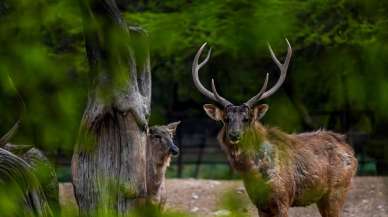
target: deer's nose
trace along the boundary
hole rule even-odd
[[[174,156],[180,155],[179,154],[179,149],[174,143],[170,148],[170,153]]]
[[[240,138],[240,133],[236,131],[233,131],[229,133],[229,136],[230,140],[234,141],[238,141]]]

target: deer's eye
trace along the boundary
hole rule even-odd
[[[249,118],[248,117],[244,117],[243,120],[244,122],[248,122],[249,120]]]

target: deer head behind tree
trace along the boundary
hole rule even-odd
[[[159,157],[161,161],[163,161],[165,157],[176,156],[179,154],[179,148],[174,144],[173,137],[175,135],[176,129],[180,122],[176,122],[163,126],[154,126],[150,128],[149,133],[149,145],[153,146],[151,147],[150,147],[154,153],[158,153],[156,157]]]

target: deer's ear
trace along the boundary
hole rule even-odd
[[[268,110],[269,106],[266,104],[262,104],[254,106],[253,111],[253,120],[259,120],[264,117],[264,116]]]
[[[217,107],[216,105],[210,104],[205,104],[203,107],[208,116],[214,120],[219,121],[223,120],[222,119],[223,113],[222,115],[222,110]]]
[[[176,130],[178,126],[181,122],[182,121],[176,121],[178,122],[174,122],[167,125],[167,127],[168,131],[172,134],[175,134]]]

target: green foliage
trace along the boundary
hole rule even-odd
[[[270,85],[274,85],[279,70],[274,66],[265,44],[269,41],[280,59],[284,56],[286,45],[283,38],[288,38],[295,50],[286,82],[287,91],[282,90],[269,99],[271,108],[265,120],[270,125],[275,125],[290,132],[303,130],[303,118],[289,95],[299,98],[308,112],[325,111],[346,111],[352,118],[353,129],[374,132],[388,120],[386,109],[388,105],[387,59],[388,49],[388,28],[387,23],[388,5],[385,1],[321,0],[308,1],[292,0],[249,1],[245,0],[185,1],[181,0],[167,1],[134,1],[120,0],[120,5],[128,22],[145,28],[148,32],[152,56],[151,60],[153,75],[153,106],[151,124],[165,122],[178,111],[183,113],[185,117],[205,117],[199,105],[207,101],[193,86],[191,78],[191,63],[195,52],[205,40],[213,50],[210,62],[201,70],[201,80],[210,88],[210,78],[214,77],[221,94],[237,104],[243,102],[256,93],[262,84],[266,72],[270,72]],[[2,46],[0,53],[0,114],[0,132],[6,132],[17,119],[22,107],[17,98],[16,88],[20,93],[26,104],[21,127],[14,143],[31,144],[54,151],[63,150],[70,154],[78,134],[80,120],[86,104],[88,88],[93,77],[88,75],[88,65],[84,46],[82,18],[77,1],[54,0],[46,1],[7,0],[0,3],[0,39]],[[123,44],[132,42],[112,33],[110,39],[118,50]],[[363,116],[361,123],[358,118],[362,110],[373,111],[377,123],[372,123],[370,116]],[[127,73],[117,73],[116,81],[123,81]],[[325,119],[318,119],[317,126],[325,126]]]
[[[17,136],[18,143],[31,144],[47,148],[71,149],[78,128],[79,122],[85,103],[87,91],[87,68],[83,45],[81,30],[81,18],[72,1],[30,1],[18,0],[16,1],[6,1],[2,3],[0,25],[0,39],[3,43],[0,53],[0,75],[1,85],[0,96],[2,104],[0,108],[1,118],[1,132],[5,132],[10,125],[17,120],[22,106],[20,101],[15,97],[17,88],[26,104],[26,110],[22,118],[22,126]],[[14,87],[3,89],[9,85],[8,75],[14,82]]]
[[[2,182],[2,187],[0,191],[0,213],[2,216],[9,217],[15,217],[15,216],[19,217],[25,216],[32,217],[33,215],[32,213],[22,209],[20,208],[23,207],[23,193],[22,193],[20,188],[14,183],[7,183],[6,187]]]
[[[244,133],[242,136],[241,140],[238,144],[238,148],[244,153],[250,156],[254,156],[260,148],[264,141],[263,135],[258,133],[255,128],[251,127],[244,131]]]
[[[123,12],[129,23],[143,27],[148,31],[153,67],[153,106],[151,122],[165,122],[177,111],[184,113],[186,117],[205,117],[200,105],[207,101],[193,86],[191,78],[191,62],[195,52],[205,40],[213,50],[210,62],[200,73],[204,84],[210,84],[210,78],[214,77],[223,96],[237,103],[243,102],[256,93],[261,86],[266,72],[271,72],[269,85],[273,85],[278,75],[266,47],[266,41],[270,42],[280,60],[285,55],[285,36],[291,42],[294,52],[286,83],[287,91],[282,90],[270,99],[270,110],[264,121],[270,125],[275,125],[289,132],[303,130],[302,117],[290,95],[300,99],[309,112],[320,111],[345,111],[353,117],[351,129],[374,133],[385,130],[384,126],[388,121],[388,72],[388,41],[388,2],[375,0],[315,0],[311,1],[293,0],[262,0],[256,1],[242,0],[186,1],[182,0],[166,1],[140,1],[130,4],[128,0],[120,0],[120,5],[127,10]],[[53,152],[60,151],[70,154],[77,137],[81,117],[86,104],[88,89],[93,77],[88,75],[89,68],[84,47],[82,16],[78,7],[78,1],[68,0],[5,0],[0,3],[0,115],[0,133],[6,132],[21,115],[22,125],[13,143],[39,146]],[[15,211],[18,198],[11,195],[12,187],[0,189],[0,210],[5,210],[12,215]],[[124,53],[122,44],[132,43],[129,39],[107,30],[108,38],[119,51]],[[128,75],[118,66],[114,84],[120,84]],[[376,123],[372,121],[370,116],[360,115],[363,110],[373,111]],[[19,92],[27,106],[23,114],[22,103],[17,96]],[[72,216],[73,210],[64,208],[64,216]],[[137,44],[132,45],[138,53],[144,45]],[[139,216],[143,211],[154,212],[150,210],[135,211],[131,216]],[[265,194],[265,187],[256,190],[258,195]],[[183,214],[167,213],[161,216],[181,216]],[[229,171],[220,168],[220,178]],[[324,127],[326,119],[322,118],[317,123]],[[376,150],[385,145],[376,142]],[[225,204],[235,204],[233,198]],[[153,212],[147,216],[160,216]],[[255,182],[255,177],[245,177]],[[385,153],[378,151],[381,156]]]
[[[279,0],[267,1],[196,1],[190,5],[183,1],[174,7],[168,4],[151,5],[144,11],[138,13],[131,11],[126,14],[128,21],[145,27],[149,31],[154,65],[154,98],[158,108],[154,113],[167,113],[163,108],[169,108],[174,104],[191,102],[202,103],[205,99],[193,87],[190,77],[190,66],[194,53],[205,40],[214,49],[209,65],[203,69],[201,77],[205,84],[209,84],[209,78],[214,77],[223,95],[237,103],[244,101],[259,89],[266,71],[271,70],[271,81],[275,80],[278,74],[277,69],[273,67],[265,46],[267,41],[276,46],[275,52],[281,57],[285,49],[284,37],[288,37],[294,49],[294,55],[287,82],[293,91],[307,107],[310,112],[321,111],[345,110],[349,112],[373,110],[377,116],[385,118],[380,122],[386,122],[386,113],[383,109],[387,103],[387,98],[384,94],[386,87],[386,74],[384,70],[388,63],[383,57],[387,54],[387,42],[383,39],[387,34],[386,17],[388,5],[379,1],[369,1],[365,3],[361,1],[283,1]],[[282,94],[277,94],[270,99],[274,105],[267,121],[290,131],[301,130],[301,117],[293,106],[283,101],[277,105],[277,99]],[[167,12],[161,11],[165,6],[169,8]],[[291,110],[292,115],[282,115]],[[195,109],[183,108],[189,112]],[[157,90],[163,90],[160,95]],[[173,99],[170,95],[177,95]]]
[[[265,204],[269,201],[266,200],[270,199],[270,186],[266,179],[261,173],[257,172],[258,173],[251,173],[243,174],[242,176],[244,181],[244,185],[249,196],[253,203],[258,205]]]
[[[249,216],[247,212],[248,210],[247,206],[250,202],[245,198],[239,197],[233,190],[229,190],[224,193],[224,194],[222,198],[221,204],[220,206],[226,211],[225,215],[221,215],[219,216],[228,217],[247,217]]]

